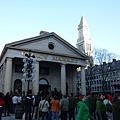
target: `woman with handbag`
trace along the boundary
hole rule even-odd
[[[112,108],[112,104],[110,100],[108,99],[108,95],[105,95],[105,97],[104,101],[103,101],[106,106],[106,110],[107,118],[109,120],[113,120],[113,115]],[[110,106],[110,107],[109,108],[109,106]]]
[[[46,99],[46,96],[43,96],[42,99],[39,104],[39,111],[38,115],[39,113],[39,118],[43,117],[42,118],[42,120],[47,120],[48,114],[48,109],[49,111],[48,107],[49,109],[49,103]]]
[[[1,120],[2,113],[3,111],[3,107],[5,104],[5,102],[3,98],[3,95],[0,91],[0,120]]]

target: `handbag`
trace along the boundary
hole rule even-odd
[[[109,100],[106,105],[106,111],[110,112],[114,111],[112,109],[112,106],[109,102]]]

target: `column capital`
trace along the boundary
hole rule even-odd
[[[7,56],[6,60],[12,61],[12,58],[8,57]]]
[[[61,62],[61,66],[66,66],[66,64],[62,63]]]

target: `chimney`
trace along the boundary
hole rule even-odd
[[[113,62],[116,62],[116,59],[113,59]]]
[[[45,35],[50,33],[46,31],[40,31],[39,35],[40,34],[41,35]]]
[[[103,62],[103,65],[106,65],[106,62]]]

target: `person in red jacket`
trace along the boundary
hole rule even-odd
[[[0,91],[0,120],[1,120],[2,113],[3,111],[3,107],[5,104],[4,97],[3,99],[3,95]]]
[[[112,101],[112,97],[109,93],[108,95],[108,99],[111,103]]]

